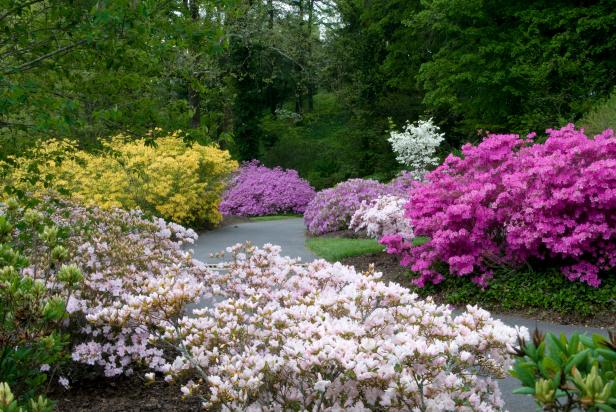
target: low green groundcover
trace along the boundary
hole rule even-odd
[[[428,285],[424,288],[416,291],[422,295],[438,295],[448,303],[455,305],[476,304],[490,310],[523,311],[529,309],[545,310],[581,319],[602,316],[608,316],[616,320],[616,276],[612,273],[603,277],[601,287],[594,288],[580,282],[573,282],[566,279],[556,268],[537,270],[528,269],[514,271],[502,269],[495,270],[495,276],[484,291],[464,277],[447,276],[446,280],[437,285]]]

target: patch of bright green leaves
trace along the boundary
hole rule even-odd
[[[558,336],[551,334],[543,335],[536,330],[530,342],[520,339],[519,346],[516,350],[517,358],[511,374],[522,382],[522,387],[515,390],[516,394],[532,395],[540,408],[547,411],[569,411],[574,410],[616,412],[616,336],[611,334],[609,339],[599,335],[588,336],[574,333],[569,340],[564,335]]]
[[[68,358],[69,335],[63,329],[63,322],[67,319],[66,302],[70,293],[83,281],[82,271],[77,266],[64,264],[68,257],[67,249],[61,244],[63,236],[62,230],[49,221],[45,221],[42,214],[34,209],[24,208],[14,202],[9,202],[0,209],[0,382],[4,384],[0,389],[0,412],[11,411],[42,411],[51,410],[51,403],[40,397],[49,372],[41,370],[41,365],[49,365],[49,371],[54,373]],[[32,248],[42,253],[43,259],[37,263],[38,271],[25,270],[31,265],[27,255]],[[53,287],[50,279],[54,279],[59,283]]]

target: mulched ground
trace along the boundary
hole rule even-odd
[[[500,307],[496,301],[489,306],[482,304],[481,306],[495,314],[505,314],[569,325],[581,325],[593,327],[603,327],[612,329],[616,329],[616,320],[612,314],[596,313],[592,318],[581,316],[575,313],[565,314],[549,310],[534,308],[514,311]],[[396,257],[383,252],[374,254],[352,257],[343,259],[342,263],[353,266],[359,270],[367,270],[370,264],[374,264],[376,271],[383,273],[383,280],[395,282],[412,289],[408,270],[400,266]],[[446,295],[437,293],[432,295],[436,303],[447,304]],[[474,302],[468,302],[470,305]]]
[[[48,397],[57,401],[57,412],[83,412],[87,411],[108,412],[188,412],[203,410],[198,400],[194,399],[185,400],[181,399],[182,394],[178,385],[161,382],[145,385],[143,381],[137,377],[127,377],[110,380],[104,379],[74,382],[74,387],[66,391],[57,387]]]

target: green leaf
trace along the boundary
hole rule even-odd
[[[517,388],[512,391],[513,394],[524,395],[534,395],[535,393],[535,389],[530,387],[520,387],[522,388]]]
[[[565,367],[565,371],[566,373],[570,373],[571,369],[575,366],[577,367],[579,365],[586,359],[591,350],[592,349],[586,349],[582,351],[581,351],[571,358]]]

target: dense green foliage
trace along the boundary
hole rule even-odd
[[[385,125],[382,129],[372,126],[367,126],[359,119],[353,117],[350,112],[339,106],[339,101],[334,93],[321,93],[314,96],[314,110],[301,116],[294,116],[290,109],[276,116],[268,115],[263,119],[262,126],[266,141],[263,146],[262,160],[269,165],[279,165],[295,169],[317,189],[325,188],[352,177],[361,176],[371,177],[381,180],[388,180],[395,176],[399,168],[385,138]]]
[[[0,44],[0,142],[3,156],[20,151],[39,138],[70,137],[87,147],[110,135],[142,136],[157,126],[164,133],[181,129],[185,138],[218,143],[230,149],[240,160],[261,159],[265,164],[294,168],[319,189],[347,178],[372,176],[384,180],[396,173],[387,138],[388,129],[429,114],[445,130],[450,147],[488,131],[544,130],[579,118],[607,96],[616,84],[615,28],[616,14],[609,0],[550,2],[543,0],[503,3],[492,0],[379,1],[347,0],[250,0],[98,1],[0,0],[0,31],[8,34]]]
[[[596,99],[607,95],[616,82],[616,60],[611,52],[615,46],[616,34],[613,29],[616,15],[610,1],[581,1],[550,2],[542,0],[503,3],[489,0],[437,0],[428,2],[390,0],[376,3],[342,2],[341,15],[347,24],[341,31],[342,42],[351,51],[347,56],[346,76],[354,80],[352,91],[357,104],[381,118],[392,116],[399,122],[423,112],[431,113],[441,122],[451,139],[465,139],[475,134],[477,130],[506,131],[540,130],[578,119]]]
[[[187,95],[193,83],[206,80],[195,75],[207,64],[202,60],[212,57],[220,47],[220,29],[207,20],[192,22],[188,2],[132,1],[91,1],[3,0],[0,4],[0,31],[7,34],[0,46],[0,144],[16,151],[33,139],[48,137],[72,137],[87,145],[95,143],[96,139],[120,132],[130,135],[139,135],[158,126],[168,130],[192,128],[191,135],[203,139],[208,135],[208,125],[204,119],[198,126],[189,123],[196,110],[205,111],[206,106],[192,108]],[[203,99],[221,90],[198,86]],[[189,47],[195,42],[199,42],[199,52],[193,52]],[[203,7],[214,8],[204,2]]]
[[[520,338],[519,347],[515,350],[517,358],[511,374],[522,382],[522,387],[513,391],[517,394],[533,395],[539,408],[544,411],[565,411],[580,410],[597,412],[601,411],[612,412],[616,406],[616,335],[610,334],[608,339],[601,335],[588,336],[575,333],[568,339],[563,335],[557,336],[550,333],[544,336],[536,329],[531,340],[527,342]]]
[[[613,300],[616,295],[616,281],[613,276],[607,275],[602,279],[602,288],[594,288],[584,284],[567,280],[556,268],[530,269],[512,272],[504,268],[496,269],[494,276],[487,288],[482,290],[469,280],[461,277],[449,276],[441,283],[437,285],[428,285],[423,288],[418,288],[417,292],[423,295],[440,295],[448,303],[456,305],[477,304],[489,310],[504,311],[548,311],[581,319],[592,317],[601,317],[605,320],[616,317],[616,307]]]

